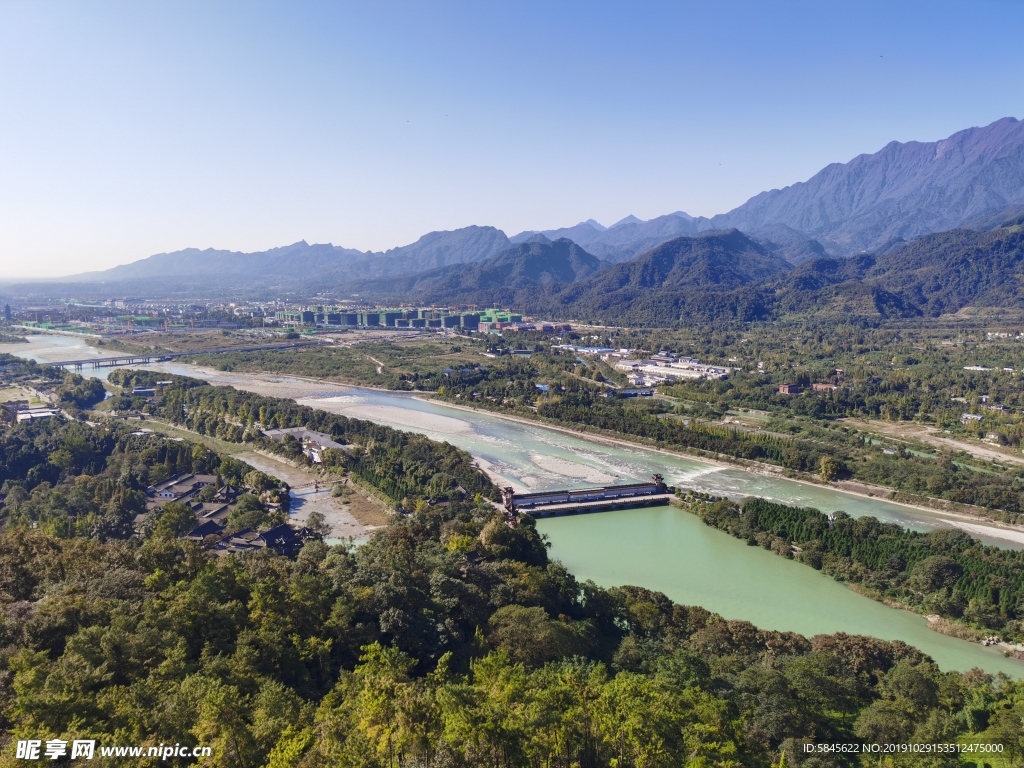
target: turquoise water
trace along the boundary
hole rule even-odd
[[[990,673],[1003,672],[1016,678],[1024,674],[1024,663],[1004,657],[999,650],[945,636],[929,629],[924,618],[911,612],[894,609],[860,595],[823,574],[704,525],[696,516],[668,506],[538,520],[538,529],[550,537],[552,556],[558,559],[580,580],[591,579],[602,586],[637,585],[662,592],[680,604],[700,605],[727,618],[748,620],[760,628],[798,632],[805,635],[842,632],[903,641],[930,655],[942,669],[965,671],[976,666]]]

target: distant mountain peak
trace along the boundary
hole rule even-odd
[[[599,231],[604,231],[608,228],[601,224],[594,219],[591,218],[581,223],[591,226]]]
[[[718,228],[732,226],[753,233],[774,225],[785,225],[840,255],[879,250],[896,241],[909,241],[931,233],[961,227],[1024,204],[1024,123],[1009,116],[986,126],[965,129],[937,142],[890,142],[874,154],[861,154],[846,163],[831,164],[804,182],[758,194],[731,212],[713,217],[706,226]]]
[[[642,224],[644,221],[631,214],[616,222],[607,229],[614,229],[624,225],[633,224]]]

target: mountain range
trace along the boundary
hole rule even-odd
[[[845,258],[817,258],[795,266],[737,229],[682,237],[665,243],[632,260],[605,268],[586,277],[517,292],[508,287],[518,306],[529,312],[604,324],[663,327],[689,322],[772,320],[788,316],[877,317],[934,317],[971,308],[1024,309],[1024,219],[1023,215],[989,231],[961,229],[931,234],[878,255],[861,254]],[[445,293],[435,294],[443,303]]]
[[[103,271],[82,274],[69,279],[84,282],[144,281],[155,278],[227,278],[231,280],[294,281],[297,274],[331,275],[333,281],[342,281],[400,273],[412,273],[435,267],[472,262],[487,258],[513,245],[504,233],[494,227],[470,226],[459,230],[428,233],[412,244],[381,252],[365,252],[327,244],[309,244],[303,241],[265,251],[248,253],[211,249],[189,249],[161,254]]]
[[[736,229],[677,237],[625,262],[610,264],[600,260],[566,237],[551,241],[541,233],[479,262],[441,267],[411,276],[368,280],[357,284],[361,295],[382,302],[399,300],[441,305],[464,304],[514,306],[532,314],[606,324],[665,327],[687,322],[770,320],[793,315],[903,317],[937,316],[971,307],[1024,308],[1024,214],[988,231],[958,229],[928,235],[878,254],[860,254],[844,258],[817,257],[793,266],[783,255]]]
[[[859,156],[845,164],[831,164],[804,182],[758,194],[734,210],[710,218],[693,217],[679,211],[644,222],[631,216],[604,230],[591,220],[569,228],[542,232],[549,237],[569,237],[601,258],[621,262],[673,237],[735,227],[784,254],[793,263],[825,255],[844,256],[859,252],[879,251],[926,234],[967,226],[995,226],[1024,206],[1024,122],[1007,117],[985,127],[966,129],[938,142],[891,142],[878,152]],[[512,236],[513,243],[535,233]]]
[[[995,247],[983,231],[1007,232],[1004,222],[1024,212],[1024,122],[1006,117],[986,127],[963,130],[939,142],[892,142],[876,153],[826,167],[806,181],[756,195],[733,211],[706,219],[679,211],[645,221],[631,215],[607,227],[592,219],[564,229],[522,232],[510,237],[495,227],[479,226],[426,234],[414,243],[384,252],[367,252],[326,244],[299,243],[254,253],[192,249],[155,255],[114,269],[66,278],[76,291],[207,295],[218,292],[307,295],[324,292],[367,299],[516,304],[565,316],[600,315],[622,319],[724,314],[746,318],[774,312],[815,292],[853,296],[852,279],[872,296],[876,311],[928,313],[958,304],[934,300],[926,290],[928,269],[951,270],[936,244],[974,242],[979,249]],[[954,292],[988,301],[1005,301],[1009,286],[978,292]],[[963,273],[974,275],[969,256]]]

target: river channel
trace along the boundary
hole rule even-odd
[[[795,631],[807,635],[841,632],[905,641],[930,655],[944,669],[965,670],[976,667],[1017,677],[1024,675],[1024,664],[1007,658],[999,651],[930,631],[924,618],[868,599],[809,568],[709,528],[689,513],[668,506],[540,520],[537,527],[550,538],[552,556],[562,561],[576,576],[606,586],[633,584],[661,591],[679,603],[702,606],[727,618],[747,620],[763,628]],[[230,373],[166,363],[159,369],[275,396],[292,397],[306,405],[423,434],[468,450],[496,479],[524,489],[584,487],[645,479],[658,471],[668,483],[735,498],[752,495],[828,511],[843,510],[854,516],[870,515],[919,530],[965,524],[953,516],[895,504],[638,447],[598,442],[573,434],[476,411],[458,409],[403,393],[361,389],[268,374]],[[0,345],[0,350],[46,360],[48,355],[39,345],[45,337],[36,337],[31,352],[22,345]],[[971,533],[1004,548],[1022,546],[999,536],[998,530],[981,527]],[[57,359],[70,359],[63,338]]]

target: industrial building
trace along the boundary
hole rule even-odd
[[[679,379],[690,378],[726,379],[731,371],[728,367],[703,364],[695,358],[676,355],[668,352],[661,352],[646,360],[622,360],[615,364],[615,368],[626,373],[630,383],[636,386],[653,386],[670,383]]]

